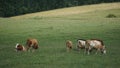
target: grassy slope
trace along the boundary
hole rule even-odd
[[[19,16],[11,17],[14,18],[27,18],[40,17],[50,17],[59,16],[63,16],[75,14],[83,13],[97,11],[104,10],[113,9],[120,8],[120,3],[119,2],[117,3],[110,3],[96,4],[92,5],[80,6],[76,7],[66,8],[54,10],[41,12],[28,14],[23,15]]]
[[[22,16],[11,18],[0,18],[0,63],[0,67],[5,68],[34,68],[32,67],[41,68],[88,68],[112,68],[114,67],[119,68],[120,66],[120,57],[119,53],[120,51],[119,47],[120,33],[120,23],[119,25],[120,19],[120,8],[117,6],[113,6],[119,8],[108,9],[104,10],[100,10],[83,13],[73,14],[62,16],[54,16],[48,17],[50,16],[44,17],[39,16],[35,17],[33,15],[29,17],[29,14],[27,19],[22,19],[27,17]],[[107,47],[107,55],[94,55],[94,53],[88,56],[83,53],[83,49],[79,54],[76,50],[76,40],[80,38],[84,39],[97,38],[102,39]],[[33,53],[29,52],[21,52],[17,53],[14,51],[14,47],[17,42],[22,43],[20,44],[25,44],[26,38],[30,38],[29,37],[37,38],[39,40],[40,48],[40,49]],[[65,47],[65,42],[68,38],[69,39],[73,41],[74,45],[74,49],[69,53],[66,52]],[[116,18],[105,18],[107,17],[105,16],[109,14],[114,14],[118,17]]]

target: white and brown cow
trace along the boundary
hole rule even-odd
[[[77,48],[78,50],[83,49],[85,49],[86,44],[86,40],[82,39],[78,39],[77,42]]]
[[[22,45],[17,43],[15,47],[16,51],[16,52],[21,51],[26,51],[26,48]]]
[[[72,41],[68,40],[66,42],[66,47],[68,53],[72,48],[73,46]]]
[[[96,49],[96,51],[97,49],[96,54],[99,52],[100,52],[104,54],[106,54],[106,49],[104,44],[102,40],[96,39],[89,39],[91,40],[86,40],[86,51],[89,55],[91,53],[89,52],[93,49]]]
[[[29,38],[31,39],[27,39],[26,44],[27,48],[26,48],[28,52],[29,49],[29,52],[31,48],[34,52],[34,49],[38,49],[39,45],[38,47],[38,43],[37,39],[35,39]]]

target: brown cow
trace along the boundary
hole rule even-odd
[[[26,47],[27,51],[31,49],[33,50],[34,49],[38,49],[38,43],[37,39],[33,39],[29,38],[31,39],[27,39],[26,46],[27,44],[27,49]]]
[[[17,43],[15,47],[16,51],[16,52],[21,51],[26,51],[26,48],[22,45]]]
[[[94,49],[98,50],[96,52],[96,55],[100,50],[101,53],[106,54],[106,50],[105,45],[104,45],[102,40],[96,39],[89,39],[91,40],[87,40],[86,43],[86,51],[89,55],[91,53],[89,52],[93,49]]]
[[[72,41],[68,40],[66,42],[66,48],[68,53],[72,48],[73,44],[72,45]]]

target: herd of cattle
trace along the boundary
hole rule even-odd
[[[96,39],[92,39],[86,40],[81,39],[77,40],[77,48],[79,52],[82,48],[83,49],[86,50],[84,52],[89,55],[92,50],[95,49],[96,51],[96,55],[99,51],[100,52],[104,54],[106,54],[106,48],[102,40]],[[16,51],[28,51],[32,50],[33,51],[39,48],[37,39],[27,39],[26,44],[26,46],[24,46],[20,44],[17,43],[15,47]],[[67,52],[71,51],[73,49],[73,45],[72,41],[68,40],[66,42],[66,48]]]
[[[33,52],[36,48],[37,50],[39,46],[38,47],[38,43],[37,39],[27,39],[26,43],[26,47],[22,45],[17,43],[15,47],[16,51],[30,51],[32,49]]]
[[[96,55],[99,51],[100,52],[104,54],[106,54],[106,48],[102,40],[96,39],[92,39],[86,40],[81,39],[77,40],[77,48],[80,52],[80,49],[84,49],[86,51],[83,51],[89,55],[92,50],[95,49],[96,51]],[[67,52],[68,51],[70,51],[71,50],[73,46],[72,41],[68,40],[66,43]]]

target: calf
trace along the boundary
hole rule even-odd
[[[16,52],[21,51],[26,51],[26,48],[22,45],[17,43],[15,47],[16,51]]]
[[[73,44],[72,45],[72,41],[68,40],[66,42],[66,48],[68,53],[72,48]]]
[[[106,54],[106,51],[105,46],[102,40],[94,39],[89,39],[91,40],[87,40],[86,43],[86,50],[88,51],[85,51],[89,54],[91,53],[89,52],[93,49],[96,49],[96,51],[97,49],[96,54],[100,51],[101,53]]]
[[[37,39],[27,39],[26,46],[27,44],[27,51],[31,49],[33,50],[34,49],[38,49],[38,43]]]
[[[77,41],[77,46],[78,50],[83,49],[85,49],[86,41],[87,40],[80,39],[78,40]]]

